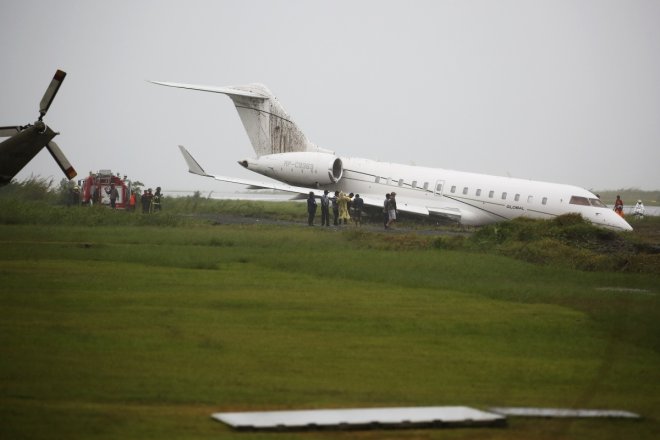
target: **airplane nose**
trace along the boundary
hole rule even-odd
[[[613,211],[610,211],[610,221],[613,227],[625,231],[632,231],[633,229],[631,225],[623,218],[621,217]]]
[[[632,231],[633,229],[629,223],[613,211],[609,210],[600,210],[596,215],[597,220],[595,222],[605,227],[621,231]]]
[[[621,226],[620,227],[625,231],[632,231],[633,229],[631,225],[625,220],[623,218],[619,218]]]

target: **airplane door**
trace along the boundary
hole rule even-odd
[[[444,187],[444,182],[443,180],[440,180],[436,181],[434,189],[434,195],[437,196],[442,196],[443,189]]]

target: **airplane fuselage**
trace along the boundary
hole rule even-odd
[[[283,182],[316,190],[320,189],[357,193],[367,198],[367,205],[378,206],[379,201],[373,198],[382,195],[383,201],[386,193],[396,192],[397,204],[402,211],[446,218],[467,225],[483,225],[521,217],[548,219],[567,213],[578,213],[594,224],[618,230],[631,230],[629,224],[605,205],[592,193],[576,186],[427,167],[384,162],[360,158],[340,157],[323,153],[290,153],[291,158],[282,161],[282,154],[249,159],[239,162],[248,169]],[[337,172],[337,158],[342,170]],[[312,156],[324,159],[311,160]],[[309,160],[303,159],[308,154]]]
[[[466,225],[484,225],[523,216],[531,218],[547,219],[571,212],[578,213],[593,223],[620,230],[630,230],[630,226],[589,191],[575,186],[426,167],[380,162],[364,159],[342,158],[345,173],[338,185],[344,191],[368,193],[380,192],[384,198],[386,193],[394,191],[397,195],[397,204],[423,206],[429,211],[419,213],[452,218],[454,213],[457,220]]]

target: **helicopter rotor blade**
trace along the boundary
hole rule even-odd
[[[50,141],[47,145],[47,148],[52,156],[58,164],[68,179],[70,180],[75,177],[77,173],[68,160],[62,151],[59,147],[54,141]]]
[[[39,111],[40,115],[39,120],[42,120],[48,110],[58,91],[63,81],[66,76],[66,72],[62,71],[58,69],[55,74],[44,95],[40,103],[40,107]]]

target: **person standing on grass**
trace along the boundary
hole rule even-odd
[[[332,205],[334,224],[336,227],[338,224],[339,210],[338,201],[339,195],[339,191],[335,191],[334,196],[330,198]]]
[[[110,200],[110,204],[112,209],[116,209],[116,201],[119,196],[119,194],[117,188],[116,188],[114,183],[112,183],[109,189],[107,187],[106,190],[105,189],[107,195],[108,194]]]
[[[638,200],[633,210],[633,214],[636,219],[643,219],[644,217],[645,212],[645,208],[641,200]]]
[[[329,220],[330,198],[328,195],[329,191],[324,189],[324,194],[321,198],[321,208],[322,226],[330,227]]]
[[[78,185],[74,185],[72,192],[72,202],[74,206],[79,205],[80,203],[80,188]]]
[[[396,193],[392,192],[389,199],[388,206],[388,222],[386,226],[386,228],[390,228],[392,225],[396,220],[397,207],[396,204]]]
[[[153,211],[161,211],[161,200],[162,196],[161,191],[161,187],[157,187],[156,190],[155,194],[153,196]]]
[[[361,226],[361,216],[362,210],[364,206],[364,202],[362,198],[361,199],[359,194],[356,194],[354,199],[353,202],[353,218],[355,222],[356,226]]]
[[[389,193],[385,195],[385,199],[383,203],[383,223],[386,230],[388,227],[389,215],[388,211],[390,195]]]
[[[149,213],[151,202],[151,198],[150,189],[148,190],[145,189],[141,198],[142,210],[143,213]]]
[[[307,201],[308,219],[308,225],[313,227],[313,223],[317,207],[317,203],[315,199],[314,193],[310,191],[309,194]]]
[[[351,200],[347,194],[340,192],[338,199],[339,211],[339,222],[341,225],[342,219],[344,224],[348,224],[347,223],[350,217],[348,210],[348,205]]]
[[[624,205],[624,204],[621,198],[620,199],[620,195],[617,195],[614,207],[614,211],[619,215],[622,217],[624,217],[623,209]]]
[[[134,191],[131,191],[131,194],[129,200],[129,209],[131,212],[135,211],[136,201],[136,195]]]

